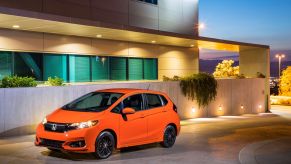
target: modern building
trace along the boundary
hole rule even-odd
[[[255,77],[258,71],[269,77],[269,46],[200,37],[198,31],[198,0],[108,0],[104,1],[98,0],[23,0],[19,1],[11,0],[0,0],[0,79],[7,75],[32,76],[41,81],[45,81],[49,77],[59,76],[68,82],[83,82],[111,80],[161,80],[163,76],[171,77],[175,75],[182,76],[199,73],[199,48],[238,52],[240,61],[240,72],[249,77]],[[268,80],[266,80],[266,88],[268,88]],[[270,93],[265,93],[267,97]]]

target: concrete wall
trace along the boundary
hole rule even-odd
[[[143,58],[158,58],[158,63],[159,79],[161,80],[163,76],[173,77],[175,75],[184,76],[199,72],[199,52],[197,48],[186,48],[170,46],[163,46],[155,44],[143,44],[128,42],[105,40],[81,37],[57,35],[41,33],[8,30],[0,29],[0,50],[5,51],[16,51],[48,53],[65,54],[93,55],[104,56],[138,57]]]
[[[159,0],[157,5],[141,2],[137,0],[60,0],[21,0],[21,4],[16,0],[0,0],[0,6],[11,8],[31,11],[74,18],[97,21],[98,22],[103,22],[110,26],[110,24],[113,26],[130,26],[151,29],[161,31],[172,32],[182,34],[186,34],[198,36],[198,29],[194,28],[198,23],[198,0]]]
[[[36,125],[38,123],[48,114],[67,103],[89,92],[101,89],[112,88],[140,88],[145,89],[150,85],[150,89],[164,92],[168,94],[177,106],[179,114],[182,119],[188,118],[205,117],[211,117],[225,115],[239,115],[249,113],[259,113],[264,112],[264,79],[243,79],[239,80],[229,79],[224,80],[218,80],[218,85],[219,85],[217,98],[207,107],[203,109],[199,109],[196,102],[188,100],[188,98],[184,97],[180,91],[179,82],[162,82],[140,83],[116,83],[106,84],[86,85],[59,87],[22,88],[0,89],[0,136],[18,135],[19,134],[33,133]],[[195,112],[191,111],[193,107],[197,110]],[[242,104],[245,109],[240,109]],[[221,111],[219,110],[219,106],[221,106]]]

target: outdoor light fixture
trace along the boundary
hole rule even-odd
[[[281,62],[284,57],[285,59],[285,54],[276,54],[276,58],[278,58],[279,62],[279,78],[280,80],[281,72]]]
[[[157,42],[154,40],[150,42],[153,43],[153,44]]]
[[[262,109],[262,105],[259,105],[259,109]]]
[[[222,106],[220,104],[219,108],[219,111],[222,111]]]
[[[21,27],[18,25],[13,25],[12,28],[17,29]]]
[[[102,35],[99,34],[95,36],[98,38],[102,38]]]
[[[190,45],[190,47],[194,47],[194,45]]]
[[[241,109],[244,109],[244,107],[245,106],[241,105]]]
[[[196,111],[195,107],[192,107],[192,113],[195,113]]]

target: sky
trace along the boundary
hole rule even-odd
[[[271,46],[271,60],[276,60],[273,54],[280,53],[285,53],[287,57],[285,60],[291,61],[291,0],[199,0],[199,22],[205,24],[206,28],[200,31],[201,36],[217,38],[237,41],[255,43],[269,45]],[[203,54],[213,54],[215,53],[207,51]],[[223,52],[221,53],[215,56],[220,57]],[[225,53],[231,56],[233,54]]]

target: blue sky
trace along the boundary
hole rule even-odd
[[[230,40],[271,45],[272,54],[283,52],[291,59],[291,0],[200,0],[199,17],[199,21],[206,24],[206,28],[199,32],[201,36],[211,37]]]

